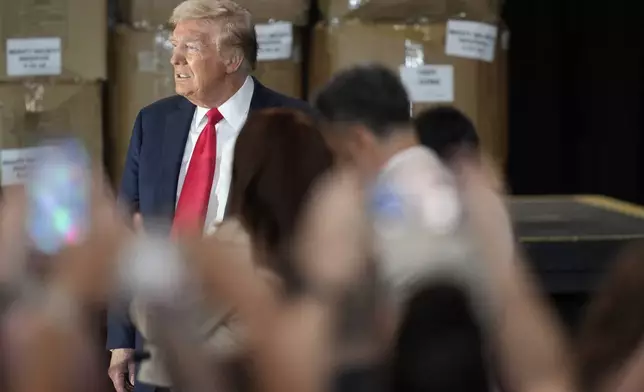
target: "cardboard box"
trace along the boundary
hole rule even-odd
[[[438,105],[452,105],[464,111],[475,123],[484,146],[501,165],[505,162],[507,145],[507,100],[506,53],[492,36],[487,36],[474,41],[464,40],[455,44],[451,41],[460,35],[448,34],[447,23],[404,25],[382,24],[362,24],[355,21],[330,26],[322,24],[315,27],[313,47],[310,62],[309,85],[313,94],[336,72],[356,64],[372,61],[383,64],[400,74],[414,102],[412,110],[416,113],[426,108]],[[473,29],[490,28],[494,26],[473,24]],[[453,30],[457,33],[462,32],[458,22]],[[488,60],[463,57],[467,56],[474,57],[479,56]],[[448,49],[456,55],[447,55]]]
[[[303,75],[302,46],[302,29],[287,22],[277,22],[279,23],[257,24],[256,29],[259,49],[258,54],[258,59],[254,76],[260,80],[267,87],[286,95],[299,98],[303,97],[302,85]]]
[[[323,14],[327,19],[342,18],[355,18],[364,21],[417,21],[421,20],[428,21],[443,21],[452,17],[457,17],[495,22],[499,14],[502,0],[461,0],[457,1],[451,0],[319,0],[319,5]]]
[[[160,26],[167,25],[173,11],[176,6],[180,4],[183,0],[119,0],[119,4],[121,20],[125,23],[138,28],[153,28]],[[236,0],[236,2],[249,10],[252,14],[256,23],[263,23],[273,20],[293,22],[298,25],[305,25],[308,21],[308,14],[310,6],[310,0]]]
[[[168,42],[170,31],[166,30],[150,31],[135,30],[126,26],[118,26],[112,39],[111,57],[114,62],[111,68],[113,72],[109,86],[109,100],[108,139],[110,155],[106,157],[109,171],[116,184],[119,182],[125,159],[133,125],[137,114],[144,107],[162,98],[175,94],[173,68],[170,63],[171,47]],[[288,34],[273,34],[273,42],[264,42],[260,57],[266,59],[273,58],[274,60],[258,61],[255,76],[266,86],[288,95],[301,97],[302,65],[299,46],[299,29],[295,28],[289,42]],[[289,26],[277,26],[283,30]]]
[[[41,76],[55,77],[59,81],[91,81],[107,79],[107,7],[106,0],[18,0],[0,0],[0,32],[1,36],[0,61],[0,81],[10,81],[19,78]]]
[[[83,142],[91,156],[98,164],[102,164],[103,156],[102,86],[98,83],[74,84],[0,83],[0,157],[2,164],[0,179],[2,185],[14,185],[24,179],[29,163],[37,152],[33,147],[37,146],[43,138],[74,136]]]
[[[170,61],[171,49],[167,45],[169,31],[148,32],[132,30],[124,26],[118,26],[113,36],[110,57],[112,62],[110,78],[111,82],[108,86],[108,127],[106,140],[108,153],[106,159],[109,173],[115,184],[119,183],[134,122],[137,114],[144,107],[158,100],[175,94],[173,71]]]

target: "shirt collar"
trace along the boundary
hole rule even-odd
[[[234,128],[239,130],[243,125],[248,115],[255,86],[252,77],[248,76],[240,89],[230,98],[218,108],[224,119],[226,121]],[[196,114],[197,124],[202,122],[210,108],[198,107],[196,109]]]
[[[411,159],[415,156],[426,155],[433,155],[432,151],[424,146],[420,145],[416,145],[402,150],[393,155],[386,163],[384,167],[381,170],[380,174],[382,175],[387,173],[393,170],[402,163],[409,159]]]

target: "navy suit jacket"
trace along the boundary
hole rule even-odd
[[[132,133],[119,195],[120,201],[128,208],[131,213],[140,212],[145,223],[151,220],[168,228],[168,233],[174,214],[176,199],[178,177],[186,143],[195,109],[194,105],[181,96],[173,96],[158,101],[142,109],[137,116]],[[142,350],[143,341],[130,321],[126,312],[110,311],[108,315],[107,349],[130,348]],[[313,116],[313,110],[306,102],[283,95],[267,88],[254,79],[255,85],[250,107],[250,115],[254,111],[270,108],[290,108],[299,109]]]

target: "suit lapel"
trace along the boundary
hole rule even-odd
[[[163,133],[162,148],[161,174],[157,197],[168,217],[172,218],[174,215],[179,174],[186,143],[189,133],[192,120],[194,114],[195,106],[185,99],[181,99],[178,103],[176,109],[167,114]]]

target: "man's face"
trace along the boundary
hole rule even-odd
[[[218,88],[223,82],[228,73],[226,64],[221,57],[216,44],[218,27],[212,23],[200,20],[187,20],[176,23],[171,39],[173,50],[171,61],[174,68],[175,87],[177,94],[184,96],[196,105],[207,106],[206,102],[213,99],[212,95],[217,93]]]

